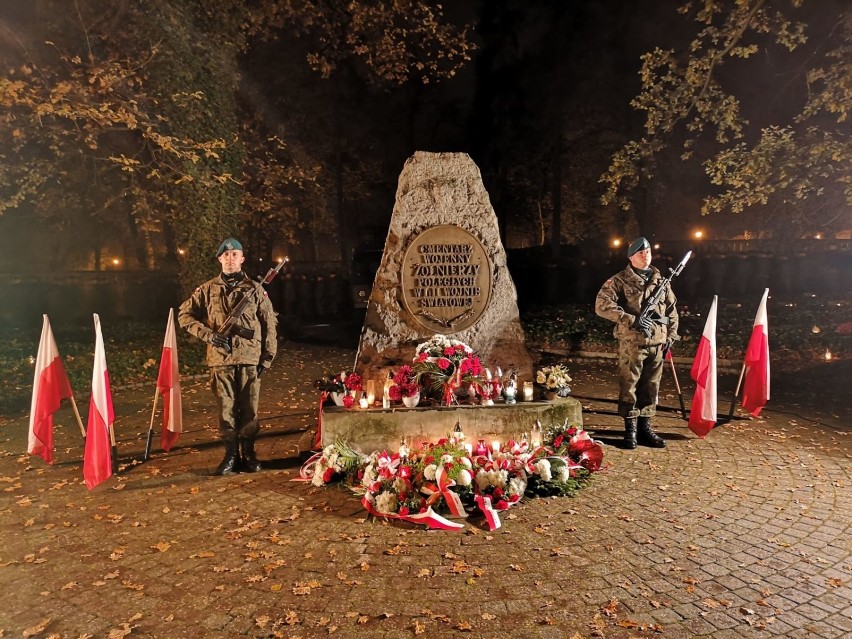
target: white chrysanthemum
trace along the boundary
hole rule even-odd
[[[431,464],[424,468],[424,478],[430,481],[434,481],[436,477],[437,465]]]
[[[550,481],[552,477],[551,472],[551,465],[549,461],[545,459],[542,459],[537,461],[534,465],[534,469],[535,473],[539,475],[543,481]]]
[[[377,474],[373,464],[369,463],[365,468],[361,483],[362,487],[367,488],[377,480]]]
[[[468,457],[463,457],[459,460],[466,468],[471,469],[472,467],[472,463]]]
[[[328,457],[335,451],[335,446],[334,444],[330,444],[324,448],[322,452],[322,456],[327,458]]]
[[[398,503],[398,499],[396,493],[386,491],[381,493],[376,497],[375,504],[376,510],[381,513],[392,514],[396,512]]]
[[[454,459],[452,455],[448,454],[444,454],[440,459],[440,464],[450,464],[454,462]]]
[[[523,495],[526,490],[526,483],[523,479],[519,477],[515,477],[510,480],[507,487],[507,492],[510,496],[515,495]]]
[[[457,485],[465,487],[471,485],[473,479],[471,473],[466,469],[462,469],[459,473],[457,480]]]
[[[317,466],[315,466],[314,474],[311,479],[311,485],[319,487],[324,485],[323,476],[325,471]]]
[[[556,469],[555,477],[557,481],[562,483],[567,482],[570,478],[570,469],[564,465]]]
[[[393,489],[398,493],[404,492],[406,489],[406,482],[402,478],[398,477],[393,481]]]

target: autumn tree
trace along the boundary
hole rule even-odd
[[[642,56],[641,91],[630,104],[645,115],[644,135],[627,143],[613,155],[609,168],[601,178],[607,189],[602,201],[643,216],[634,197],[638,186],[654,179],[657,162],[672,144],[679,144],[681,161],[700,160],[712,186],[706,187],[701,214],[742,213],[750,209],[752,224],[772,227],[776,233],[799,237],[806,229],[828,231],[848,228],[852,190],[849,168],[852,164],[848,117],[852,87],[852,11],[836,2],[806,3],[802,0],[713,0],[686,2],[678,11],[699,28],[684,50],[658,48]],[[745,101],[742,96],[748,83],[762,82],[766,89],[757,100]]]
[[[147,268],[162,266],[162,258],[180,254],[180,277],[187,287],[211,271],[211,245],[224,234],[242,232],[261,221],[263,236],[293,237],[303,194],[316,191],[318,164],[298,148],[287,149],[286,133],[264,119],[253,101],[240,98],[240,63],[252,45],[265,39],[297,36],[308,41],[305,63],[327,77],[345,60],[352,60],[381,82],[428,81],[452,74],[469,56],[465,32],[441,23],[440,7],[423,2],[357,0],[344,4],[332,1],[156,0],[146,3],[103,0],[41,0],[8,12],[0,42],[0,104],[4,112],[0,122],[0,211],[29,209],[57,231],[55,246],[85,247],[83,261],[100,267],[102,247],[118,238],[137,248],[136,263]]]

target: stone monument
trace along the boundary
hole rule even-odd
[[[354,369],[366,379],[382,380],[389,370],[411,362],[417,345],[437,333],[450,336],[469,345],[492,370],[499,366],[505,373],[516,371],[521,379],[531,380],[533,371],[518,313],[516,289],[506,265],[506,254],[499,235],[497,220],[477,167],[467,154],[416,152],[406,163],[400,176],[395,203],[381,263],[372,287]]]

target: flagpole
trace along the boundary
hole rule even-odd
[[[674,360],[669,347],[666,351],[666,357],[669,361],[675,384],[679,400],[683,420],[688,420],[684,399],[677,375]]]
[[[147,461],[149,457],[154,433],[153,426],[156,412],[157,402],[159,395],[159,387],[156,387],[154,396],[151,417],[143,461]]]
[[[113,469],[113,474],[118,474],[118,456],[113,424],[109,424],[108,428],[110,440],[111,448],[111,453]]]
[[[71,395],[70,400],[72,405],[73,411],[80,429],[83,439],[87,438],[86,437],[86,432],[84,427],[82,421],[80,414],[73,395]]]
[[[745,362],[742,367],[737,385],[732,397],[731,402],[730,408],[728,416],[729,421],[733,420],[734,410],[735,412],[736,399],[739,393],[743,379],[746,368]]]

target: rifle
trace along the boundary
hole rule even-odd
[[[669,268],[670,274],[659,282],[652,294],[646,301],[639,315],[639,324],[647,324],[641,320],[657,321],[666,320],[661,323],[667,323],[667,318],[660,318],[658,313],[656,313],[655,308],[664,295],[666,288],[674,277],[678,276],[681,272],[690,258],[693,251],[689,250],[678,265],[673,269]],[[650,327],[642,330],[647,337],[651,337],[653,333]],[[659,317],[653,318],[654,313]]]
[[[228,315],[224,323],[219,327],[218,332],[229,337],[235,335],[247,340],[254,339],[254,331],[239,325],[238,323],[244,313],[254,297],[248,293],[246,293]],[[282,260],[276,267],[270,268],[264,277],[258,281],[262,285],[267,285],[275,278],[287,260]],[[231,351],[230,346],[226,350]]]

